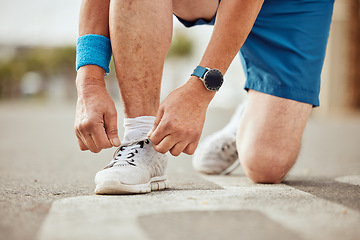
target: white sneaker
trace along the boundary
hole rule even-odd
[[[115,151],[113,160],[103,169],[96,174],[95,179],[96,188],[95,191],[96,194],[124,194],[147,193],[152,191],[150,190],[164,190],[167,186],[166,168],[167,164],[167,156],[158,152],[153,149],[153,145],[149,139],[143,139],[124,143]]]
[[[217,133],[206,138],[202,144],[198,148],[194,155],[193,160],[193,165],[194,169],[202,173],[207,174],[225,175],[230,173],[237,168],[240,164],[236,147],[236,140],[230,136],[222,136],[221,132],[217,132]]]
[[[229,123],[222,129],[206,138],[199,146],[194,155],[193,160],[193,167],[198,171],[205,174],[225,175],[230,173],[238,167],[240,163],[236,146],[236,137],[237,127],[244,109],[246,103],[244,103],[238,107],[235,113]]]

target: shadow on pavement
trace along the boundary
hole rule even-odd
[[[287,185],[295,188],[304,192],[306,192],[323,199],[346,206],[347,207],[355,210],[360,211],[360,186],[345,183],[337,182],[331,179],[312,179],[308,180],[288,180],[283,183]]]
[[[199,211],[175,212],[146,215],[140,216],[138,220],[141,227],[143,228],[150,239],[163,240],[161,239],[171,240],[184,239],[201,240],[205,239],[209,240],[216,239],[248,239],[257,240],[270,239],[285,240],[289,239],[298,240],[302,239],[299,234],[272,220],[262,213],[254,210],[237,210],[233,211]]]

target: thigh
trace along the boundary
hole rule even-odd
[[[198,23],[194,25],[204,24],[212,21],[216,14],[219,3],[219,0],[173,0],[173,12],[179,19],[184,25],[190,27],[196,22],[201,19],[203,23]]]
[[[252,90],[249,90],[248,97],[248,103],[241,119],[238,130],[237,139],[237,146],[239,153],[239,157],[246,173],[253,179],[265,179],[262,177],[271,176],[277,180],[260,180],[260,182],[279,182],[290,169],[296,160],[300,149],[302,135],[313,105],[277,97]]]
[[[249,90],[248,97],[248,102],[240,123],[238,131],[241,142],[245,145],[250,145],[255,143],[264,145],[268,145],[275,151],[283,149],[283,148],[290,149],[298,148],[301,143],[302,135],[312,108],[310,104],[303,103],[266,94],[252,90]]]

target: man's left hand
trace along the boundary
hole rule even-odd
[[[201,81],[195,77],[191,77],[187,83],[170,93],[168,97],[160,104],[159,110],[153,128],[148,134],[151,141],[153,142],[155,150],[161,153],[165,153],[169,151],[172,155],[177,156],[182,152],[190,155],[194,153],[197,147],[202,131],[206,115],[207,108],[215,93],[207,90]]]

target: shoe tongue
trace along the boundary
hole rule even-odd
[[[135,129],[133,130],[131,130],[125,133],[124,136],[123,142],[133,142],[135,140],[142,140],[146,138],[147,137],[147,133],[143,133],[142,131]]]

